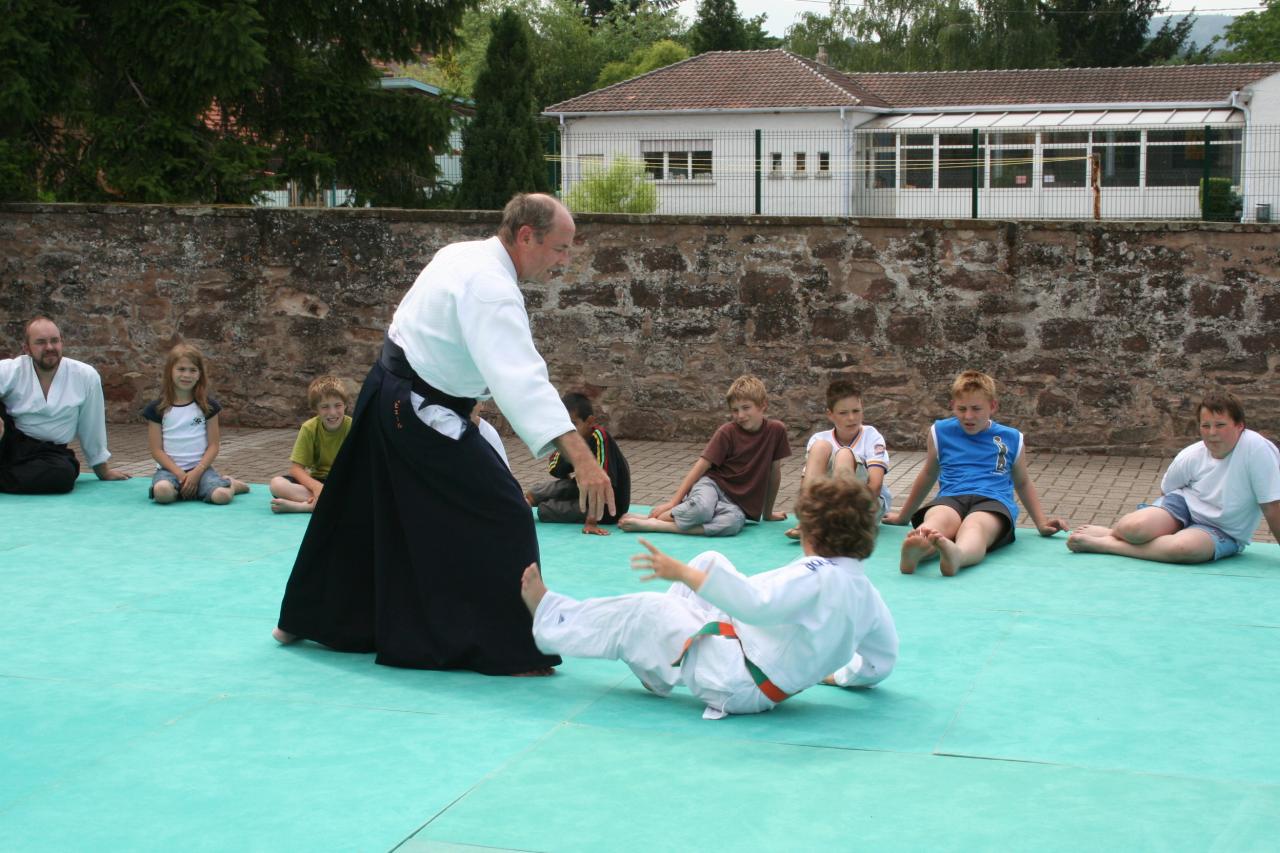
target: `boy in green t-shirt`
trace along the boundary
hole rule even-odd
[[[317,415],[305,421],[299,431],[290,459],[289,474],[273,478],[270,484],[272,512],[311,512],[323,488],[324,482],[342,444],[351,428],[352,418],[345,413],[351,399],[341,379],[326,374],[317,378],[308,386],[308,402]]]

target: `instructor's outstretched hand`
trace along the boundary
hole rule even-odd
[[[556,447],[572,466],[579,491],[580,508],[584,513],[588,522],[594,524],[606,515],[616,515],[616,504],[612,485],[607,474],[600,466],[577,431],[573,430],[557,437],[554,441]]]

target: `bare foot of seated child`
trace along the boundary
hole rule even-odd
[[[958,544],[934,529],[922,527],[929,542],[938,551],[940,572],[944,575],[950,577],[956,575],[960,569],[963,555]]]
[[[909,532],[903,542],[900,563],[900,572],[904,574],[913,574],[921,561],[935,553],[935,548],[927,536],[931,529],[923,526]]]
[[[273,498],[270,503],[271,511],[275,513],[311,513],[314,507],[314,503],[307,501],[296,501],[283,498]]]

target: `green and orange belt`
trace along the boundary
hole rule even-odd
[[[772,701],[779,703],[789,698],[792,694],[787,694],[775,684],[747,657],[741,641],[731,623],[718,621],[707,623],[693,635],[686,640],[680,655],[671,665],[675,667],[681,666],[694,642],[706,636],[723,636],[737,641],[743,652],[743,658],[747,669],[756,686]]]

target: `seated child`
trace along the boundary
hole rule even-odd
[[[641,539],[648,552],[632,557],[632,568],[651,573],[641,578],[677,581],[665,593],[639,593],[580,601],[546,589],[536,562],[525,569],[520,592],[533,617],[533,634],[539,649],[550,654],[624,660],[648,690],[665,697],[681,683],[706,705],[704,719],[761,712],[821,681],[845,687],[868,687],[888,677],[897,659],[898,639],[891,613],[864,572],[861,561],[873,552],[877,530],[876,503],[865,486],[852,479],[820,479],[806,484],[796,504],[804,555],[783,567],[749,577],[740,574],[724,556],[710,550],[684,565]]]
[[[337,454],[351,427],[352,418],[345,413],[351,399],[341,378],[325,374],[310,382],[307,394],[309,406],[317,413],[301,425],[291,456],[289,474],[272,478],[269,489],[272,495],[271,510],[277,513],[312,512]]]
[[[162,397],[149,403],[142,414],[148,422],[148,435],[150,451],[157,464],[148,495],[158,504],[168,504],[178,500],[198,499],[205,502],[222,505],[230,503],[235,495],[249,492],[248,485],[236,479],[222,476],[211,466],[220,449],[219,402],[209,395],[208,363],[196,348],[186,344],[179,344],[171,349],[167,357],[162,377]]]
[[[1203,563],[1242,553],[1264,515],[1272,534],[1280,540],[1280,453],[1272,442],[1246,427],[1242,404],[1231,394],[1216,390],[1206,394],[1197,408],[1201,440],[1179,452],[1162,479],[1160,498],[1121,518],[1113,528],[1087,524],[1071,534],[1066,543],[1072,551],[1115,554],[1153,561],[1173,563]]]
[[[826,392],[827,416],[834,429],[816,432],[807,442],[805,467],[802,476],[802,483],[821,477],[850,476],[866,483],[873,496],[879,501],[878,517],[887,512],[891,504],[891,493],[883,483],[890,464],[884,438],[874,426],[863,424],[862,393],[850,380],[839,378],[829,383]],[[799,539],[799,527],[794,527],[786,531],[788,538]]]
[[[574,427],[593,453],[597,462],[609,477],[613,488],[616,504],[616,512],[599,520],[599,524],[615,524],[620,516],[626,513],[630,505],[630,468],[616,441],[597,423],[591,402],[583,393],[571,392],[562,398]],[[588,519],[580,505],[578,488],[573,476],[573,465],[557,451],[550,456],[548,467],[552,479],[536,486],[524,494],[531,507],[537,507],[539,522],[584,523],[583,534],[609,535],[607,531],[600,528],[595,519]]]
[[[732,419],[717,430],[670,500],[654,507],[647,517],[634,514],[623,515],[618,527],[630,531],[666,532],[713,536],[732,536],[741,531],[747,519],[777,521],[786,520],[786,513],[774,513],[773,506],[781,480],[781,460],[791,454],[785,427],[780,420],[766,418],[767,398],[764,383],[753,375],[743,375],[731,384],[726,396]]]
[[[927,435],[927,457],[902,508],[883,517],[886,524],[905,524],[909,519],[915,528],[904,540],[901,551],[900,572],[911,575],[921,561],[938,555],[943,576],[954,576],[960,569],[979,563],[989,552],[1013,542],[1018,508],[1013,496],[1016,490],[1041,535],[1050,536],[1068,527],[1063,519],[1045,517],[1034,485],[1027,472],[1023,436],[1018,430],[991,420],[998,407],[995,380],[983,373],[969,369],[960,374],[951,385],[951,407],[954,417],[935,422]],[[938,480],[942,484],[933,502],[915,511]]]

